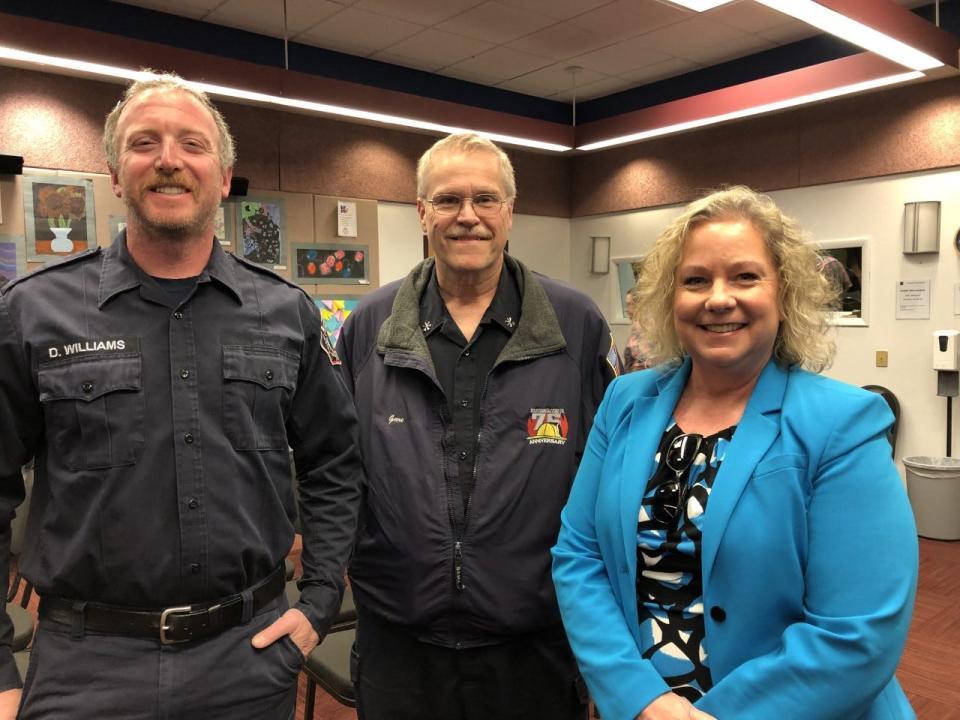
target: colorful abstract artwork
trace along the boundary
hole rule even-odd
[[[23,238],[0,237],[0,286],[5,284],[26,273],[26,268]]]
[[[367,269],[368,249],[366,245],[341,245],[332,243],[320,244],[294,244],[293,250],[295,265],[295,282],[321,284],[326,283],[363,284],[367,282]]]
[[[318,308],[320,313],[322,325],[335,348],[344,322],[356,307],[359,302],[359,298],[349,298],[329,299],[315,298],[314,301]]]
[[[238,254],[250,261],[270,266],[283,265],[285,260],[283,237],[283,201],[278,199],[263,200],[247,199],[238,203],[240,237]]]
[[[50,176],[25,176],[23,180],[25,222],[28,260],[46,260],[70,255],[96,246],[93,188],[93,180]]]

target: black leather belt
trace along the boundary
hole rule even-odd
[[[56,597],[42,597],[39,606],[39,618],[66,625],[79,625],[86,631],[128,636],[156,638],[163,644],[182,643],[211,637],[243,623],[243,595],[238,593],[218,602],[170,607],[157,611],[139,610],[90,602],[84,603]],[[282,565],[267,578],[251,588],[253,612],[255,614],[284,591],[286,570]],[[77,614],[82,612],[82,620]]]

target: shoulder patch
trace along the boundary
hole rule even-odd
[[[623,368],[618,350],[611,333],[610,338],[610,346],[607,352],[605,360],[613,374],[614,377],[618,377],[623,374]]]
[[[48,262],[39,268],[28,273],[9,282],[0,289],[0,294],[4,294],[13,287],[36,276],[75,264],[81,260],[88,259],[97,256],[102,252],[102,248],[96,247],[97,248],[88,249],[74,255]]]

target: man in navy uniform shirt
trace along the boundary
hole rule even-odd
[[[344,568],[354,537],[363,469],[355,445],[356,417],[314,305],[302,290],[277,275],[223,252],[213,233],[214,213],[229,191],[235,152],[227,125],[207,97],[167,74],[133,84],[107,119],[104,140],[113,187],[128,207],[127,228],[108,249],[84,253],[7,285],[0,295],[0,574],[6,578],[10,516],[24,494],[20,466],[35,456],[36,477],[20,569],[41,594],[40,622],[23,691],[9,649],[10,621],[0,612],[0,720],[20,718],[203,718],[293,718],[298,672],[339,608]],[[294,448],[304,529],[302,596],[296,606],[287,610],[282,566],[294,538],[295,508],[288,449]]]

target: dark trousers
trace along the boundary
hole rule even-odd
[[[76,632],[71,627],[43,620],[37,627],[18,720],[60,719],[81,720],[102,720],[107,717],[130,720],[293,720],[298,677],[303,665],[303,655],[288,637],[258,651],[249,643],[254,634],[276,620],[287,606],[282,596],[249,621],[204,641],[164,646],[152,639]]]
[[[404,629],[358,608],[357,651],[354,682],[357,694],[359,720],[545,720],[586,720],[588,697],[562,630],[522,636],[497,645],[456,650],[420,642]]]

